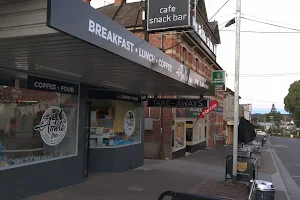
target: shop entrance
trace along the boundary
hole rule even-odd
[[[175,128],[174,141],[174,145],[173,150],[177,150],[180,149],[185,148],[186,144],[186,125],[185,121],[175,121]]]

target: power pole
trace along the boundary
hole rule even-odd
[[[147,24],[148,26],[148,0],[145,0],[145,14],[144,12],[145,16],[144,15],[145,19],[145,23],[144,32],[144,37],[145,41],[149,42],[149,34]]]
[[[287,131],[287,127],[286,116],[285,117],[285,133]]]
[[[269,116],[269,117],[271,121],[271,133],[273,136],[273,128],[274,120],[274,116]]]
[[[237,181],[237,161],[238,141],[238,135],[239,115],[239,78],[240,58],[240,37],[241,17],[241,0],[237,0],[236,3],[236,33],[235,54],[235,77],[234,98],[234,128],[233,149],[233,160],[232,177],[233,181]]]

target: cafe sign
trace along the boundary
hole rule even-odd
[[[190,7],[190,0],[148,0],[147,21],[147,30],[150,31],[166,30],[171,29],[186,28],[190,28],[191,26]]]
[[[208,92],[213,89],[210,82],[203,77],[187,67],[151,45],[146,41],[137,36],[113,20],[84,2],[79,0],[70,2],[70,0],[48,0],[47,15],[47,26],[54,29],[69,35],[94,46],[105,50],[120,57],[133,62],[147,69],[152,70],[179,82],[192,87],[202,89],[204,93]],[[148,28],[159,29],[165,27],[171,27],[184,26],[188,25],[190,20],[189,15],[189,0],[149,0],[149,17],[155,22]]]
[[[158,107],[181,108],[188,108],[186,107],[195,108],[204,108],[208,107],[208,100],[194,99],[162,99],[154,98],[152,99],[148,99],[148,107]]]

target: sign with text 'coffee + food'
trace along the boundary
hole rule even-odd
[[[215,91],[224,91],[226,90],[225,83],[226,75],[225,71],[221,70],[214,70],[216,71],[212,71],[212,81],[215,86]]]
[[[182,28],[190,28],[191,26],[190,7],[190,0],[148,0],[147,21],[147,30],[150,31],[165,30],[169,29]]]
[[[179,108],[200,108],[204,108],[208,107],[208,100],[194,99],[160,99],[154,98],[152,99],[148,99],[148,107],[160,107]]]

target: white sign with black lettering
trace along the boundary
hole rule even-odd
[[[134,132],[135,128],[135,113],[133,111],[129,110],[125,115],[124,118],[124,122],[123,120],[122,126],[124,127],[124,131],[127,136],[131,136]]]
[[[36,130],[40,132],[41,137],[44,142],[45,143],[50,146],[55,146],[59,144],[64,138],[66,134],[67,130],[67,117],[65,113],[61,108],[56,106],[52,106],[45,111],[42,116],[39,124],[34,127],[34,130]]]

